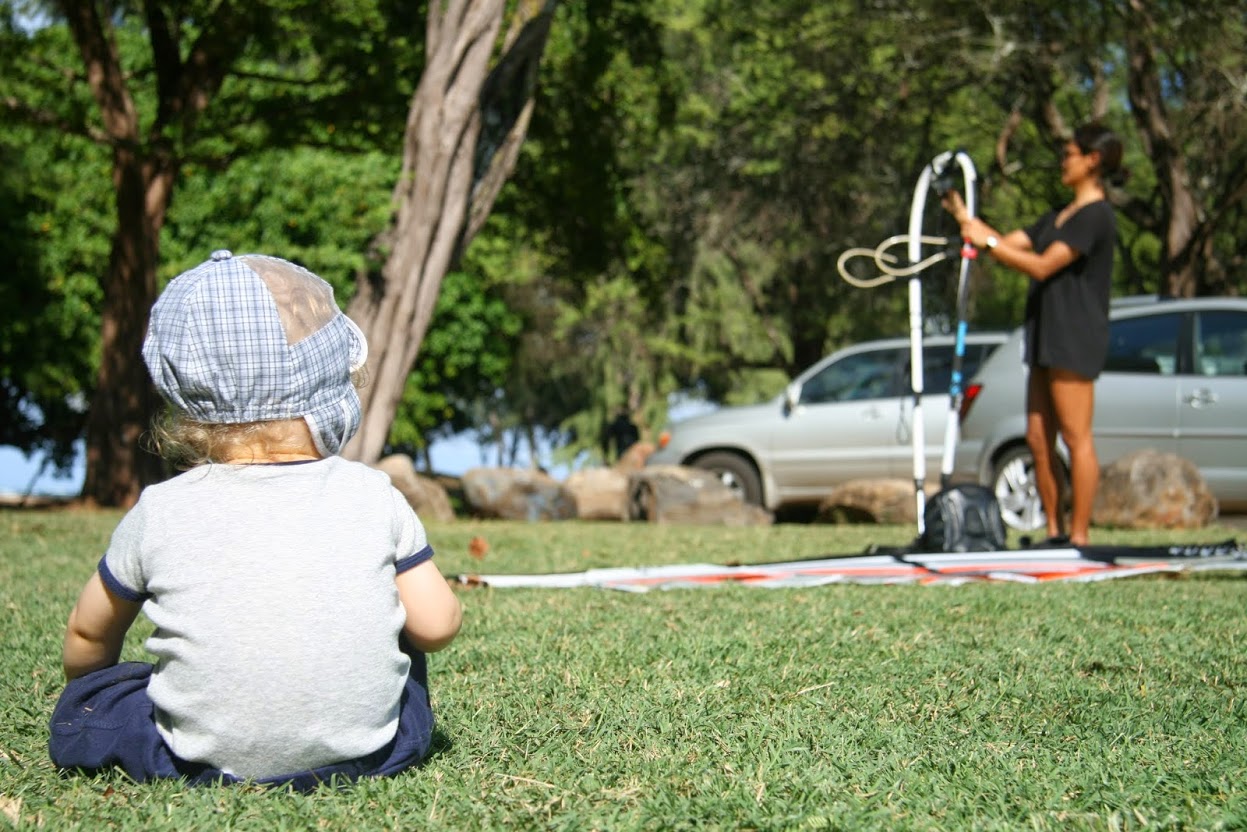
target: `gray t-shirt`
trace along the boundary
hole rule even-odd
[[[160,732],[175,754],[186,760],[203,762],[238,776],[260,778],[293,773],[370,754],[393,739],[409,660],[398,646],[405,613],[397,594],[395,575],[432,557],[422,523],[383,472],[332,456],[309,463],[254,465],[204,465],[147,489],[116,529],[99,569],[105,584],[119,596],[141,602],[156,629],[145,645],[157,659],[149,687]]]

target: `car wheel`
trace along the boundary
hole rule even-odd
[[[1020,531],[1028,532],[1045,527],[1047,522],[1034,477],[1034,459],[1028,447],[1018,446],[1009,450],[1002,455],[995,465],[991,486],[1000,506],[1002,518],[1007,525]]]
[[[729,452],[711,452],[700,457],[690,463],[695,467],[711,472],[730,490],[741,498],[745,503],[762,506],[762,492],[760,476],[751,462],[740,454]]]

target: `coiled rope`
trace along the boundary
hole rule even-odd
[[[874,248],[856,247],[845,250],[837,260],[837,270],[845,281],[858,288],[872,288],[917,274],[934,265],[955,256],[960,256],[960,248],[947,248],[956,242],[952,237],[920,235],[916,241],[920,244],[946,247],[917,262],[904,266],[895,266],[901,260],[895,255],[888,253],[889,249],[901,244],[910,245],[914,239],[908,234],[890,236]],[[870,257],[881,274],[874,278],[865,279],[854,277],[846,267],[847,262],[855,257]]]

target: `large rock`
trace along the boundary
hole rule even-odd
[[[1117,459],[1103,470],[1093,509],[1094,525],[1124,528],[1203,528],[1218,516],[1218,504],[1195,465],[1179,456],[1147,448]]]
[[[629,475],[614,468],[589,468],[570,473],[563,486],[572,496],[579,519],[621,521],[629,519]]]
[[[858,479],[849,481],[835,488],[820,504],[816,518],[817,522],[847,523],[916,524],[916,508],[915,487],[913,481],[901,479]]]
[[[462,481],[465,501],[475,515],[485,518],[535,521],[576,519],[577,515],[576,503],[570,492],[546,473],[531,469],[507,468],[474,468],[463,474]]]
[[[762,508],[745,503],[712,474],[702,469],[672,465],[647,467],[630,475],[630,513],[633,518],[655,523],[728,526],[771,525],[774,517]]]
[[[452,521],[456,518],[449,495],[445,488],[438,483],[416,473],[412,459],[405,454],[396,454],[383,458],[374,466],[387,474],[394,486],[406,499],[416,513],[424,520]]]

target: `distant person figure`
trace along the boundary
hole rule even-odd
[[[634,423],[627,411],[620,410],[612,422],[606,426],[603,433],[602,445],[604,456],[611,461],[613,448],[613,460],[617,461],[622,458],[626,451],[640,440],[640,432],[638,426]]]
[[[217,251],[209,261],[173,279],[153,308],[142,357],[173,413],[155,432],[160,453],[192,468],[166,482],[148,487],[122,520],[69,618],[62,656],[68,683],[51,717],[50,755],[56,766],[90,771],[119,766],[137,781],[181,777],[193,783],[248,780],[308,790],[323,782],[393,774],[420,762],[429,750],[433,725],[424,654],[449,645],[461,626],[461,604],[435,566],[422,523],[383,472],[335,456],[360,425],[360,404],[352,378],[362,372],[368,349],[361,331],[336,307],[330,285],[299,266],[271,257]],[[156,629],[145,645],[157,661],[118,663],[124,637],[142,608]]]
[[[1105,184],[1119,174],[1122,155],[1121,139],[1105,127],[1091,123],[1078,128],[1063,149],[1061,181],[1074,193],[1071,203],[1042,215],[1034,224],[1002,235],[978,218],[971,218],[960,195],[950,190],[943,200],[946,208],[960,224],[963,237],[1001,263],[1030,277],[1025,313],[1026,361],[1030,369],[1026,400],[1028,445],[1034,457],[1036,485],[1047,517],[1048,546],[1088,545],[1092,507],[1099,480],[1099,467],[1093,440],[1094,382],[1104,367],[1108,348],[1111,277],[1117,234],[1115,214],[1106,197]],[[1058,433],[1069,448],[1072,494],[1069,533],[1065,534],[1055,444]]]

